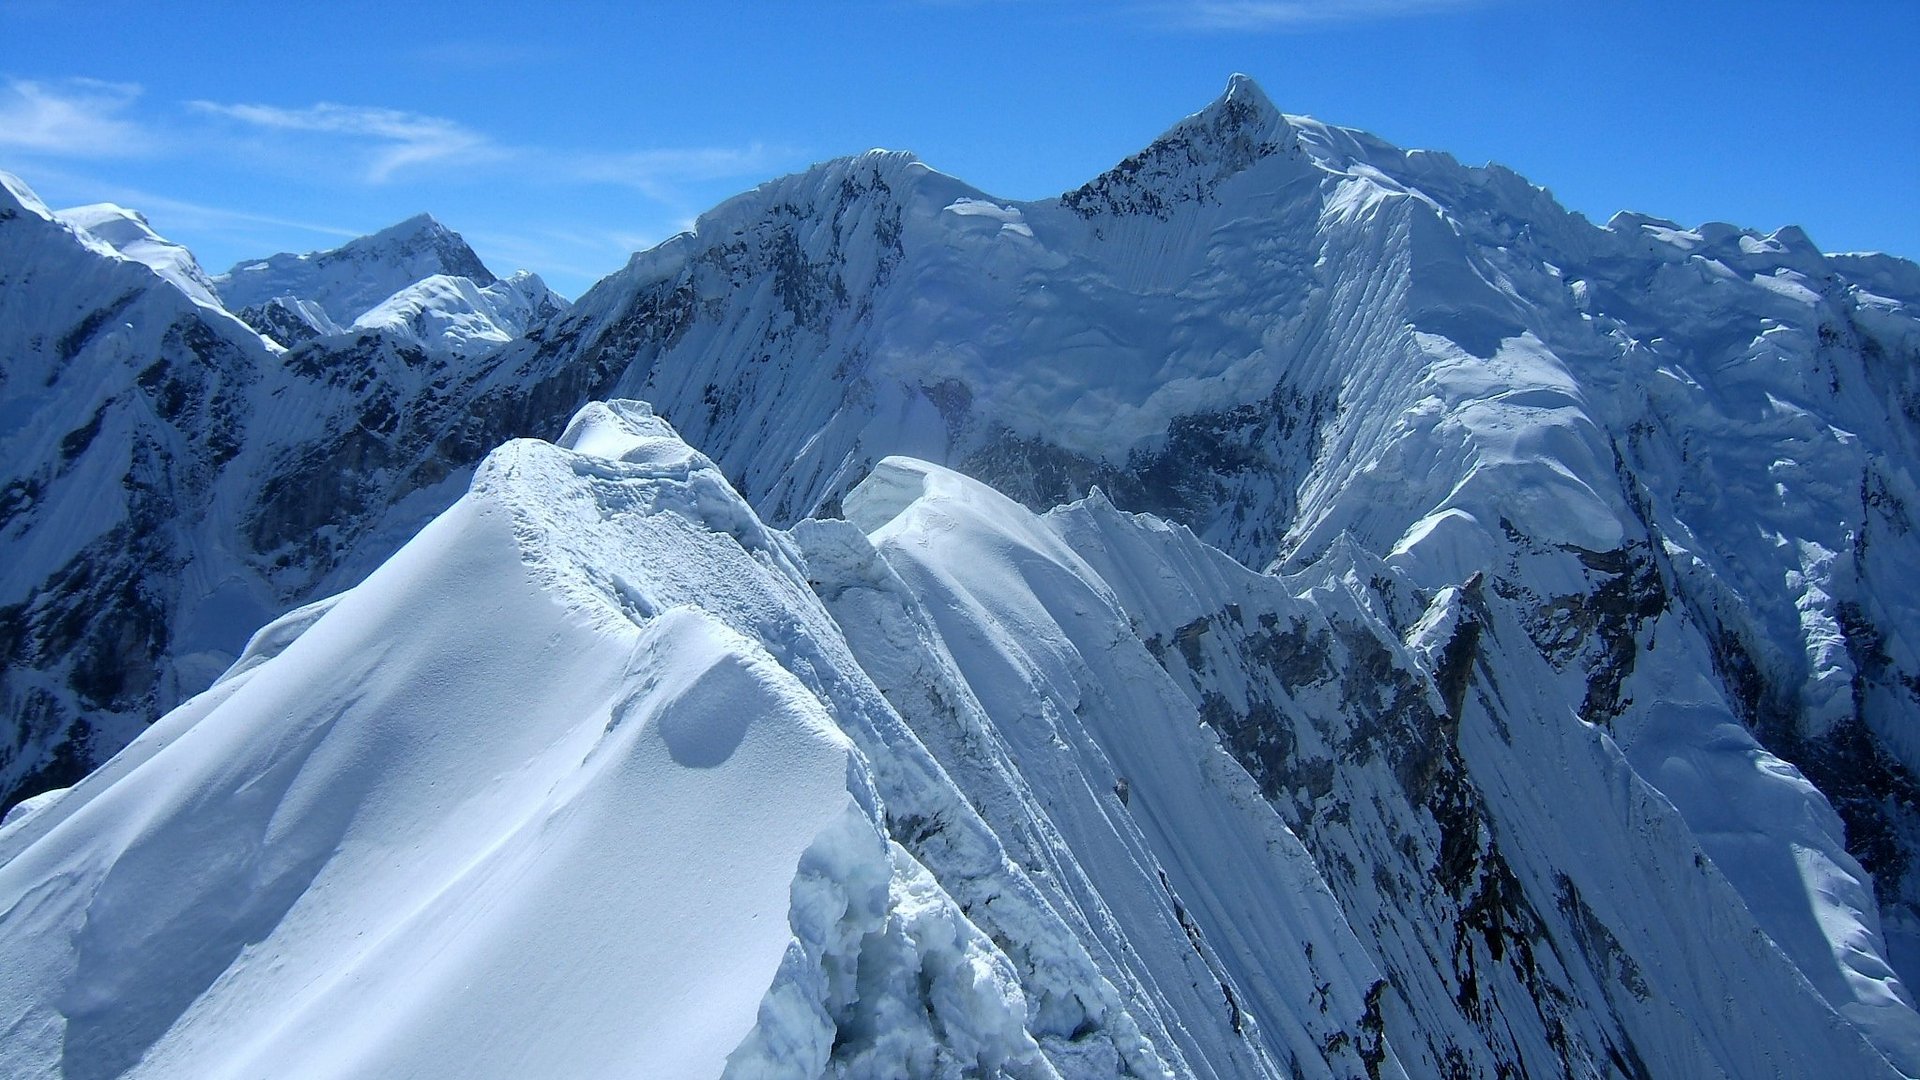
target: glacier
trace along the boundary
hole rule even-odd
[[[424,216],[326,254],[272,256],[211,277],[130,209],[51,210],[10,177],[0,207],[0,446],[0,644],[8,821],[0,837],[9,1075],[229,1075],[288,1060],[316,1075],[542,1070],[743,1075],[1920,1075],[1920,1022],[1907,981],[1920,962],[1913,489],[1920,407],[1920,267],[1886,255],[1822,253],[1805,234],[1623,215],[1595,226],[1519,176],[1283,113],[1239,76],[1220,98],[1114,169],[1056,200],[1006,201],[891,151],[834,160],[741,194],[567,305],[529,273],[496,279],[455,234]],[[691,996],[707,1004],[677,1051],[657,1035]],[[709,865],[735,897],[646,870]],[[669,922],[725,971],[672,958]],[[638,968],[702,974],[704,990],[677,993]],[[622,897],[620,912],[575,906],[576,888]],[[680,825],[638,836],[608,809]]]

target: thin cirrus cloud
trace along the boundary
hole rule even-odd
[[[111,158],[141,156],[157,149],[160,140],[125,115],[141,94],[140,86],[85,78],[34,80],[7,78],[0,92],[0,149],[73,158]]]
[[[661,201],[673,202],[677,185],[756,173],[793,158],[791,153],[756,143],[740,147],[659,148],[619,153],[569,151],[507,144],[453,119],[392,108],[324,102],[297,108],[252,103],[186,102],[186,109],[154,107],[137,84],[83,78],[31,79],[0,77],[0,151],[51,159],[92,160],[160,156],[227,146],[247,158],[258,158],[261,138],[307,141],[316,158],[353,161],[353,181],[377,185],[437,170],[511,164],[552,184],[624,185]],[[284,151],[299,144],[275,143]]]
[[[782,156],[757,143],[744,147],[664,148],[613,154],[557,151],[553,149],[506,145],[455,120],[393,109],[323,103],[301,108],[194,101],[190,106],[200,114],[220,117],[266,133],[316,136],[361,143],[365,157],[360,179],[372,184],[384,184],[403,172],[508,163],[559,184],[622,184],[661,201],[671,201],[677,184],[748,174],[763,169]]]
[[[223,117],[263,131],[338,136],[365,144],[367,155],[364,178],[371,183],[386,183],[402,170],[430,166],[470,165],[502,160],[508,153],[486,136],[452,120],[387,108],[353,106],[325,103],[294,109],[255,104],[225,104],[196,100],[189,105],[200,113]]]
[[[659,201],[674,201],[674,185],[739,176],[765,171],[777,162],[794,156],[788,151],[774,151],[758,142],[739,148],[708,147],[702,148],[661,149],[611,154],[563,155],[551,162],[551,166],[576,181],[629,186]]]
[[[1491,0],[1198,0],[1194,2],[1155,5],[1165,19],[1199,30],[1268,31],[1310,30],[1335,24],[1453,13],[1486,6]]]

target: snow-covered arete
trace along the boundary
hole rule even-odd
[[[0,832],[0,1012],[6,1075],[280,1076],[667,1075],[1286,1075],[1325,1053],[1319,1075],[1364,1076],[1361,1053],[1385,1053],[1353,990],[1270,1017],[1254,1004],[1230,1026],[1215,984],[1202,996],[1208,1024],[1183,994],[1138,989],[1183,979],[1211,953],[1181,907],[1186,875],[1135,851],[1130,900],[1092,928],[1083,907],[1102,895],[1063,888],[1043,866],[1019,866],[865,675],[808,586],[792,541],[762,526],[715,469],[640,405],[620,402],[585,409],[558,445],[512,442],[486,459],[468,494],[358,587],[264,630],[232,673],[152,727],[104,768]],[[1275,877],[1281,911],[1317,911],[1284,945],[1317,944],[1323,968],[1343,985],[1370,969],[1309,861],[1259,800],[1219,805],[1269,839],[1241,852]],[[1315,1017],[1313,1041],[1292,1040],[1284,1071],[1264,1047],[1299,1011]],[[1086,949],[1093,943],[1132,992],[1117,992]],[[1145,965],[1122,943],[1152,938]]]
[[[679,519],[612,565],[578,564],[562,542],[591,543],[590,532],[551,533],[597,495],[688,504],[726,489],[691,451],[656,453],[668,439],[630,439],[620,458],[593,458],[534,443],[513,443],[488,460],[471,493],[368,579],[267,655],[154,726],[109,767],[7,834],[0,862],[0,947],[8,956],[0,1069],[9,1076],[144,1075],[715,1075],[754,1027],[762,996],[787,957],[795,868],[811,858],[842,888],[913,889],[895,876],[873,795],[827,708],[770,654],[710,613],[679,605],[644,611],[622,569],[699,565],[730,538],[699,518]],[[958,987],[959,1004],[997,987],[978,932],[924,950],[982,988]],[[1017,989],[999,972],[1014,1010],[1011,1049],[982,1036],[981,1055],[1021,1053]]]
[[[943,467],[891,457],[845,499],[848,518],[769,530],[708,461],[639,402],[586,407],[555,445],[520,439],[486,458],[466,495],[359,586],[262,629],[235,668],[69,791],[35,801],[0,830],[1,1067],[11,1076],[705,1075],[750,1076],[1396,1076],[1507,1068],[1579,1075],[1899,1075],[1863,1034],[1898,1053],[1897,1018],[1841,1011],[1767,934],[1670,805],[1638,778],[1608,736],[1555,708],[1550,678],[1514,681],[1515,663],[1544,664],[1477,583],[1438,595],[1402,643],[1354,574],[1282,580],[1249,572],[1178,526],[1117,511],[1102,494],[1042,516]]]

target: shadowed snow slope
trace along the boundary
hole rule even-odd
[[[1274,1024],[1297,1019],[1297,987],[1332,1005],[1365,997],[1371,1039],[1350,1048],[1364,1059],[1393,1046],[1410,1075],[1523,1073],[1529,1075],[1894,1075],[1848,1020],[1909,1062],[1919,1023],[1881,960],[1853,959],[1817,993],[1707,861],[1680,815],[1634,773],[1608,737],[1557,707],[1521,630],[1458,589],[1442,595],[1406,645],[1345,581],[1289,583],[1249,572],[1179,527],[1117,511],[1100,495],[1038,517],[978,483],[926,463],[889,458],[845,500],[929,638],[949,658],[1001,748],[1047,803],[1066,845],[1115,908],[1149,899],[1122,886],[1140,849],[1159,855],[1185,927],[1237,1026],[1247,1021],[1280,1061],[1327,1034]],[[1876,923],[1856,881],[1834,894],[1830,871],[1794,897],[1825,922],[1848,925],[1846,948],[1874,948]],[[874,602],[843,595],[833,606],[880,682],[909,681],[896,630],[866,632]],[[1297,945],[1330,921],[1351,923],[1387,978],[1370,986],[1362,963]],[[1291,859],[1324,872],[1332,895],[1284,891]],[[1081,791],[1100,793],[1101,815],[1071,808]],[[1118,816],[1129,844],[1098,839]],[[1133,937],[1138,956],[1152,964],[1153,939]]]

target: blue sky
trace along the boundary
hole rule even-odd
[[[136,208],[215,271],[245,257],[326,247],[426,209],[463,233],[497,272],[531,267],[570,296],[729,195],[808,163],[877,146],[913,150],[931,165],[1004,198],[1039,198],[1076,187],[1216,96],[1235,70],[1253,75],[1282,109],[1373,132],[1393,142],[1508,164],[1596,221],[1626,207],[1691,223],[1716,219],[1764,229],[1801,223],[1826,250],[1877,249],[1920,258],[1920,1],[1575,3],[1558,0],[1286,0],[701,4],[301,4],[0,0],[0,168],[19,174],[55,206],[110,199]]]

